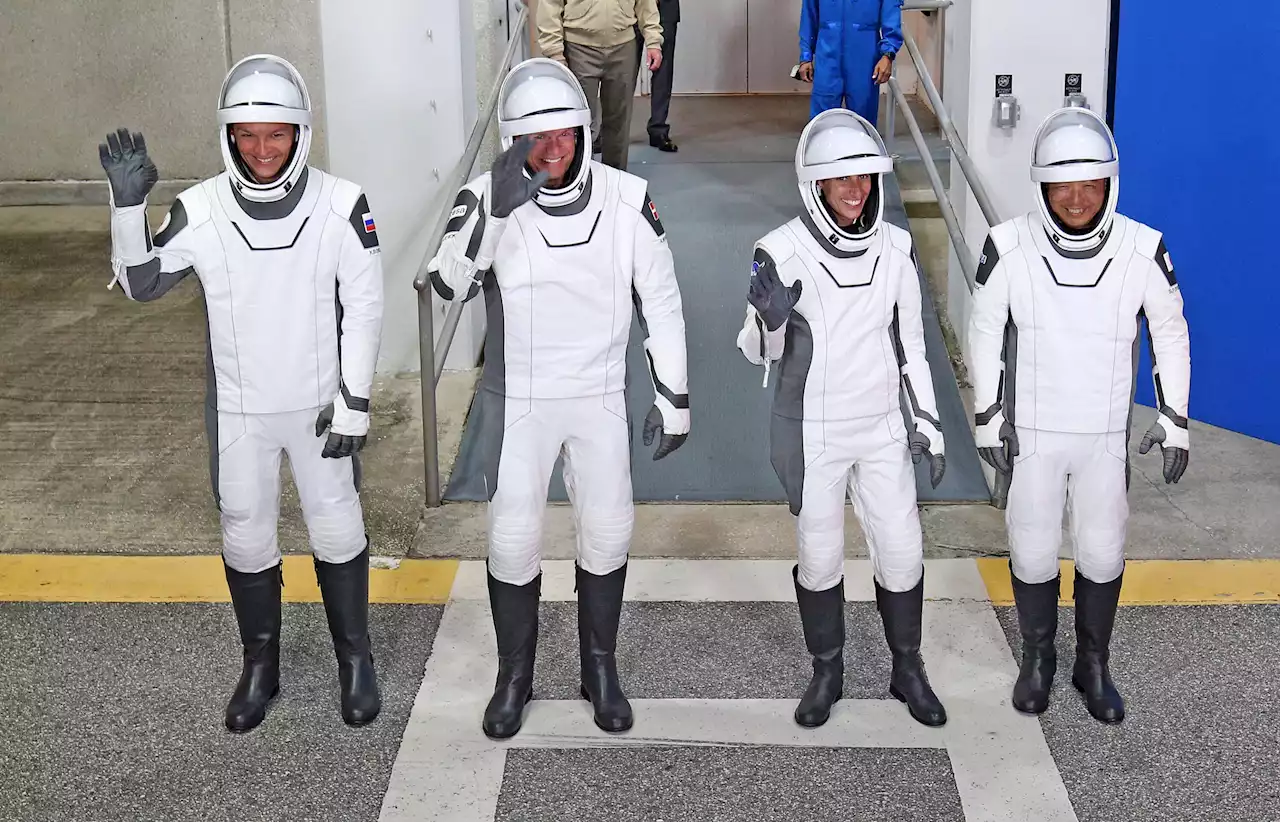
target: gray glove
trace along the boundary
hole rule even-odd
[[[748,300],[756,310],[769,331],[775,331],[786,321],[800,297],[802,290],[802,283],[798,281],[789,287],[783,286],[778,276],[776,268],[772,260],[766,257],[763,261],[757,260],[753,262],[753,271],[749,286]]]
[[[492,202],[489,212],[496,218],[504,218],[517,208],[531,200],[550,176],[543,170],[530,178],[525,175],[525,165],[534,142],[531,137],[523,135],[512,146],[497,157],[491,169]]]
[[[1016,431],[1013,426],[1004,421],[999,430],[999,437],[1003,442],[1003,446],[993,447],[982,447],[978,448],[981,458],[998,471],[1005,474],[1011,474],[1013,458],[1019,455],[1020,451]]]
[[[1179,482],[1189,463],[1189,450],[1170,443],[1171,438],[1163,425],[1163,421],[1158,419],[1145,434],[1139,445],[1138,452],[1143,455],[1147,454],[1155,444],[1159,444],[1163,455],[1163,475],[1168,485]],[[1188,440],[1185,427],[1178,431],[1182,442]]]
[[[936,489],[940,483],[945,472],[946,463],[945,456],[941,454],[935,455],[930,450],[931,443],[928,437],[918,432],[913,432],[909,439],[909,445],[914,464],[919,464],[923,458],[927,457],[930,462],[930,476],[931,486]]]
[[[321,455],[324,458],[342,458],[351,456],[361,451],[366,442],[366,436],[343,435],[331,430],[335,411],[334,404],[330,403],[321,410],[316,421],[315,432],[317,437],[324,436],[327,430],[328,436]]]
[[[661,433],[659,444],[652,457],[654,461],[660,460],[681,446],[687,440],[688,434],[669,434],[663,430],[663,415],[656,404],[651,407],[644,421],[642,431],[642,441],[646,447],[652,445],[656,434]]]
[[[140,132],[130,133],[128,129],[121,128],[114,134],[107,134],[106,143],[99,143],[100,161],[107,174],[115,206],[120,208],[141,205],[158,180],[158,170],[148,155],[144,138]]]
[[[1000,404],[996,403],[982,413],[975,415],[975,441],[980,457],[997,471],[1007,475],[1011,474],[1013,460],[1020,452],[1016,429],[1005,417]]]

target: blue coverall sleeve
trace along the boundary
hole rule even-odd
[[[902,30],[902,0],[881,0],[880,28],[881,34],[879,45],[879,55],[895,54],[900,50],[904,42]]]
[[[799,29],[799,41],[800,63],[813,61],[819,22],[818,9],[820,0],[802,0],[802,5]]]

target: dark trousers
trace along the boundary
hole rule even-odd
[[[678,23],[672,22],[663,24],[662,64],[651,77],[651,115],[646,128],[651,139],[666,139],[669,134],[668,117],[673,84],[674,60]],[[641,37],[637,34],[639,65],[645,65],[645,51]]]

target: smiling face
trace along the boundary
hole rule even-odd
[[[575,156],[577,127],[537,133],[533,135],[533,145],[528,158],[528,164],[535,174],[542,171],[547,171],[549,178],[546,186],[551,189],[562,188],[566,176]]]
[[[236,148],[247,169],[257,182],[263,184],[271,182],[278,177],[290,155],[295,141],[296,127],[290,124],[278,123],[240,123],[230,126]]]
[[[1085,228],[1094,220],[1105,204],[1107,193],[1106,180],[1095,180],[1047,184],[1047,200],[1054,215],[1068,228],[1078,231]]]
[[[851,226],[861,215],[871,188],[871,176],[866,174],[825,179],[819,181],[819,187],[827,204],[838,218],[838,224],[843,227]]]

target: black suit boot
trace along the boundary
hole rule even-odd
[[[1125,714],[1124,702],[1113,683],[1109,673],[1109,646],[1117,610],[1123,575],[1109,582],[1100,584],[1089,581],[1076,570],[1075,587],[1077,650],[1072,682],[1085,696],[1088,710],[1096,720],[1110,724],[1122,722]]]
[[[1060,576],[1046,582],[1037,584],[1025,583],[1012,574],[1012,564],[1010,564],[1013,589],[1022,641],[1022,659],[1018,677],[1013,690],[1012,703],[1017,710],[1033,714],[1043,713],[1048,707],[1051,689],[1057,666],[1055,639],[1058,621],[1058,601],[1060,593]]]
[[[348,725],[357,726],[368,724],[379,715],[381,704],[368,631],[368,598],[369,552],[367,545],[360,555],[345,563],[333,564],[314,560],[317,578],[321,591],[338,664],[339,673],[342,717]]]
[[[920,653],[922,629],[923,576],[914,588],[906,592],[890,592],[875,582],[877,605],[884,624],[886,639],[893,656],[890,694],[907,705],[911,716],[921,723],[930,726],[942,726],[947,720],[945,709],[931,688]]]
[[[793,566],[793,578],[807,650],[812,656],[813,673],[809,684],[794,714],[795,721],[803,727],[819,727],[827,721],[834,703],[842,698],[843,676],[843,648],[845,641],[844,598],[843,579],[835,587],[819,592],[809,591],[798,582],[798,566]]]
[[[279,692],[279,647],[280,643],[282,566],[278,565],[257,573],[241,573],[223,564],[243,646],[243,664],[241,676],[226,709],[225,724],[229,730],[237,733],[251,730],[263,721],[268,704]]]
[[[632,709],[620,686],[616,665],[616,644],[627,566],[603,576],[596,576],[575,565],[576,577],[581,663],[581,695],[592,702],[595,724],[607,732],[627,731],[633,724]]]
[[[515,735],[522,725],[524,707],[531,699],[538,626],[541,574],[522,587],[505,583],[488,574],[488,588],[497,641],[499,664],[494,692],[486,708],[482,723],[483,732],[491,738],[504,739]]]

